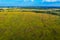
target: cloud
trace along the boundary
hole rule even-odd
[[[42,0],[45,2],[56,2],[58,0]]]
[[[22,0],[25,2],[34,2],[34,0]]]
[[[34,2],[34,0],[30,0],[33,2]]]

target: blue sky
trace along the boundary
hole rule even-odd
[[[0,0],[0,6],[60,6],[60,0]]]

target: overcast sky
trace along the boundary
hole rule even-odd
[[[60,6],[60,0],[0,0],[0,6]]]

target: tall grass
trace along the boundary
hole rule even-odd
[[[33,12],[0,12],[0,40],[60,40],[60,19],[59,18],[60,16],[53,15],[49,14],[40,14],[42,13],[38,14],[37,14]]]

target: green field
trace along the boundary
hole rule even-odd
[[[42,13],[28,12],[0,12],[0,40],[60,40],[60,16],[56,15],[49,14],[45,13],[46,14]]]

